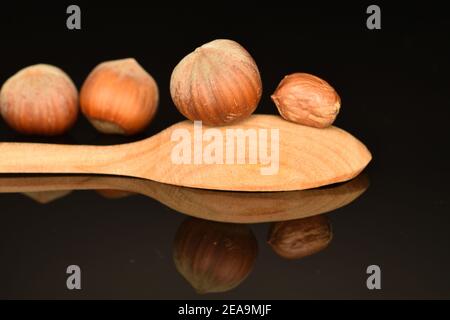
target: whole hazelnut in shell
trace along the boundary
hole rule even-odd
[[[204,44],[182,59],[173,71],[170,83],[170,90],[173,101],[178,110],[186,117],[191,120],[200,120],[207,125],[227,125],[249,117],[255,110],[260,100],[262,92],[262,85],[259,71],[255,62],[248,52],[238,43],[232,40],[220,39]]]
[[[85,81],[81,89],[80,96],[80,100],[81,110],[95,128],[102,133],[113,134],[131,135],[141,132],[150,122],[156,113],[159,100],[159,93],[157,84],[151,75],[145,71],[141,65],[133,58],[129,58],[104,62],[95,67]]]
[[[2,87],[0,93],[0,111],[3,118],[10,127],[23,134],[50,136],[59,135],[64,133],[70,129],[77,119],[78,111],[78,92],[73,82],[65,72],[54,66],[43,64],[37,64],[23,69],[18,72],[7,80]]]
[[[281,81],[273,95],[271,97],[283,118],[296,123],[313,127],[322,128],[330,126],[334,121],[340,109],[341,101],[339,96],[332,86],[325,81],[313,75],[305,73],[294,73],[287,76]]]

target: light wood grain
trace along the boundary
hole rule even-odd
[[[23,193],[36,192],[55,192],[63,190],[88,190],[113,189],[142,194],[154,199],[179,212],[199,218],[216,221],[236,223],[254,223],[290,220],[326,213],[344,206],[352,202],[365,192],[369,185],[369,181],[366,175],[362,174],[354,179],[347,182],[325,187],[307,190],[283,192],[238,192],[207,190],[174,186],[143,179],[92,175],[86,176],[68,175],[46,176],[0,177],[0,193],[6,193],[19,192]]]
[[[294,124],[274,115],[253,115],[248,119],[231,126],[219,127],[222,133],[227,129],[279,129],[279,171],[273,175],[262,175],[260,169],[268,165],[250,164],[246,153],[245,164],[175,164],[171,161],[171,152],[177,142],[171,141],[172,132],[177,129],[186,129],[193,134],[193,123],[189,121],[180,122],[147,139],[133,143],[111,146],[85,146],[15,143],[0,143],[0,173],[69,173],[117,175],[142,178],[175,185],[209,189],[243,191],[276,191],[301,190],[349,180],[359,174],[371,160],[371,154],[363,143],[345,131],[334,126],[324,129],[320,129]]]

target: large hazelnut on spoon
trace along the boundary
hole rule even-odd
[[[80,103],[82,112],[89,120],[94,127],[101,132],[109,134],[117,134],[130,135],[135,134],[143,130],[150,122],[153,118],[156,112],[159,100],[159,93],[157,85],[152,76],[143,69],[134,58],[124,59],[104,62],[95,67],[85,81],[81,89],[80,96]]]
[[[296,123],[319,128],[324,128],[330,126],[334,121],[340,109],[341,100],[337,93],[330,84],[316,76],[305,73],[295,73],[285,77],[280,83],[273,95],[271,97],[283,118]]]
[[[235,41],[220,39],[204,44],[182,59],[173,71],[170,83],[170,90],[173,101],[178,110],[186,117],[191,120],[200,120],[209,125],[225,125],[244,119],[252,114],[258,105],[262,92],[262,85],[260,75],[256,63],[247,51]]]
[[[18,132],[25,134],[32,134],[50,136],[63,134],[73,125],[77,118],[78,112],[78,93],[74,84],[67,74],[60,69],[51,65],[39,64],[24,68],[7,80],[2,87],[0,93],[0,111],[2,116],[8,125]]]

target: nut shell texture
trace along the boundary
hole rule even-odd
[[[100,132],[107,133],[131,135],[142,131],[150,122],[156,113],[159,100],[159,93],[157,85],[154,79],[139,65],[133,58],[110,61],[99,64],[89,75],[83,85],[80,94],[81,111]]]
[[[172,99],[178,110],[186,117],[191,120],[202,120],[205,125],[225,125],[244,119],[252,114],[258,105],[262,92],[262,85],[260,75],[256,63],[247,51],[235,41],[223,39],[218,39],[201,46],[181,60],[174,70],[171,77],[170,88]]]
[[[305,73],[295,73],[285,77],[280,83],[278,87],[272,96],[272,99],[276,105],[282,117],[293,122],[313,127],[322,128],[330,126],[334,121],[340,109],[341,101],[339,96],[335,90],[325,81],[313,75]]]
[[[0,111],[2,116],[9,126],[20,133],[50,136],[62,134],[68,130],[73,125],[77,118],[78,112],[78,93],[76,88],[69,76],[60,69],[51,65],[37,64],[23,69],[7,80],[3,86],[0,93]]]

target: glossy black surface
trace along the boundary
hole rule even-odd
[[[237,9],[231,4],[218,4],[219,9],[209,7],[184,9],[177,7],[160,7],[136,2],[126,7],[113,4],[83,4],[83,30],[77,33],[65,30],[65,2],[56,4],[2,5],[0,20],[2,35],[0,74],[1,83],[22,67],[41,62],[58,65],[71,75],[78,87],[94,65],[104,60],[134,56],[155,78],[160,86],[161,98],[159,113],[146,132],[131,139],[137,140],[155,133],[182,118],[171,102],[168,87],[171,70],[183,56],[199,45],[215,38],[232,38],[243,44],[252,54],[260,67],[265,92],[258,113],[276,113],[269,97],[283,75],[297,70],[317,74],[332,83],[342,98],[342,110],[335,124],[349,131],[363,141],[373,153],[374,159],[367,169],[371,182],[370,189],[352,204],[328,214],[333,227],[334,238],[327,249],[315,255],[296,261],[288,261],[276,256],[266,244],[268,224],[251,225],[258,242],[258,256],[251,274],[239,287],[226,293],[199,296],[177,272],[172,260],[173,240],[178,227],[186,217],[149,198],[139,195],[116,200],[107,200],[92,191],[79,191],[43,206],[20,194],[0,194],[0,298],[228,298],[275,299],[294,298],[450,298],[450,224],[448,152],[449,87],[450,25],[446,11],[437,4],[414,4],[382,5],[382,31],[368,31],[365,26],[367,4],[304,5],[284,4],[269,8],[252,2],[249,9]],[[101,136],[81,117],[75,128],[65,137],[47,140],[18,136],[0,121],[0,141],[43,141],[94,144],[111,144],[131,140],[122,138]],[[82,291],[66,290],[66,266],[77,263],[82,269]],[[372,264],[380,265],[382,272],[382,290],[370,292],[366,286],[366,267]]]
[[[363,195],[347,206],[327,214],[331,222],[334,236],[328,248],[312,256],[296,260],[286,260],[276,255],[266,242],[270,225],[266,223],[249,225],[258,241],[258,256],[251,273],[237,288],[224,293],[198,295],[176,270],[172,257],[174,237],[180,225],[187,217],[149,198],[137,194],[119,199],[106,199],[94,191],[75,191],[62,198],[46,204],[41,204],[22,194],[0,194],[0,200],[3,207],[0,226],[1,252],[0,294],[4,298],[175,298],[181,299],[210,298],[355,298],[446,297],[448,293],[448,277],[444,271],[449,265],[447,248],[449,236],[446,230],[448,217],[442,215],[445,202],[436,202],[428,211],[429,218],[420,217],[422,208],[409,207],[411,202],[392,192],[389,207],[375,199],[387,189],[373,178],[371,185]],[[66,290],[66,267],[72,263],[82,268],[82,290],[77,293]],[[382,290],[377,293],[366,289],[366,267],[372,264],[378,264],[382,270]],[[421,201],[431,201],[424,192]],[[407,207],[410,215],[401,214]]]

